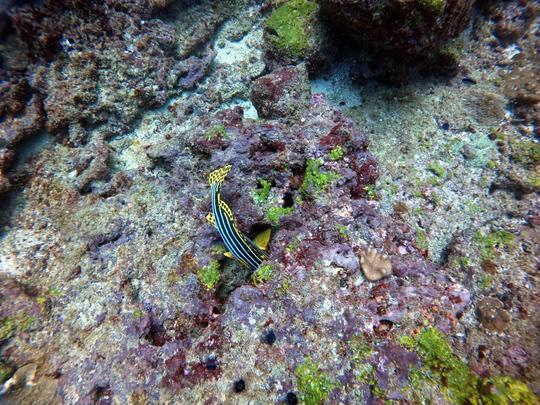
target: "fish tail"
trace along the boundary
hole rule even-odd
[[[215,170],[210,173],[208,178],[209,180],[209,184],[212,186],[216,181],[220,185],[222,184],[225,178],[233,166],[229,164],[229,165],[224,166]]]

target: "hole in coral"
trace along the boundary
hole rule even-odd
[[[287,192],[284,194],[283,201],[283,207],[286,208],[293,207],[294,203],[294,200],[293,195],[291,192]]]
[[[379,324],[375,326],[374,327],[374,331],[377,336],[384,336],[390,332],[390,331],[393,327],[393,322],[389,320],[383,319],[384,320],[380,320]]]
[[[96,389],[95,394],[95,400],[97,404],[106,404],[111,403],[112,392],[109,386],[102,387],[98,386]]]
[[[257,235],[271,227],[272,226],[267,223],[254,223],[251,227],[248,236],[253,240]]]
[[[152,324],[149,331],[145,337],[152,345],[160,347],[162,346],[169,340],[165,329],[162,325],[156,324]]]

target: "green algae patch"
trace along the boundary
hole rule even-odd
[[[516,162],[521,164],[525,166],[536,166],[540,165],[540,144],[536,142],[532,141],[518,141],[513,139],[509,142],[512,148],[512,159]]]
[[[210,141],[214,139],[219,139],[226,140],[226,129],[224,125],[220,124],[217,124],[213,126],[206,132],[206,138],[209,142]]]
[[[427,167],[427,169],[440,178],[444,178],[446,175],[446,171],[444,167],[438,162],[431,162]]]
[[[252,194],[253,199],[256,204],[261,204],[267,201],[269,197],[272,184],[271,182],[265,179],[259,179],[258,183],[261,188],[259,189],[254,190]]]
[[[416,242],[417,248],[422,251],[424,251],[428,250],[429,246],[426,232],[421,228],[415,224]]]
[[[373,200],[374,200],[378,199],[378,195],[376,190],[376,186],[374,185],[369,185],[364,187],[364,191],[365,191],[368,198],[368,199]]]
[[[271,265],[261,265],[252,275],[252,281],[255,286],[258,286],[263,284],[271,280],[273,275],[273,269]]]
[[[479,378],[470,372],[468,366],[455,355],[445,337],[437,328],[429,327],[422,331],[416,340],[416,348],[424,363],[424,367],[429,370],[429,374],[438,381],[442,386],[446,388],[449,399],[452,403],[462,404],[476,395],[476,385]]]
[[[12,318],[8,318],[10,317],[0,320],[0,342],[9,338],[15,333],[16,329],[16,321]]]
[[[328,157],[330,160],[335,161],[342,159],[344,155],[344,152],[342,147],[338,145],[329,152]]]
[[[482,378],[471,372],[467,364],[456,356],[443,333],[435,327],[427,327],[415,338],[405,335],[398,340],[402,346],[417,353],[423,361],[423,368],[412,370],[409,375],[409,390],[413,398],[425,400],[432,393],[440,390],[451,404],[492,405],[531,404],[538,404],[538,399],[526,384],[509,376],[498,376],[490,378]]]
[[[274,225],[278,225],[280,221],[283,216],[289,215],[293,212],[293,208],[291,207],[271,207],[267,212],[265,217],[267,221],[268,221]]]
[[[309,40],[311,33],[312,22],[318,9],[317,3],[313,1],[303,0],[291,0],[280,7],[267,19],[266,24],[267,40],[278,50],[285,55],[291,57],[304,57],[309,48]]]
[[[0,384],[1,384],[13,375],[13,369],[7,365],[2,362],[0,362]]]
[[[211,260],[209,264],[201,268],[197,271],[197,275],[198,279],[207,289],[211,289],[215,287],[220,280],[219,263],[215,260]]]
[[[308,159],[303,183],[300,188],[301,193],[305,196],[309,196],[311,190],[316,195],[326,191],[329,185],[340,176],[336,173],[331,171],[321,171],[322,159]]]
[[[328,376],[324,371],[320,370],[318,365],[313,362],[310,358],[306,358],[302,364],[296,368],[295,372],[297,379],[297,388],[303,401],[307,405],[316,405],[323,404],[325,400],[335,385],[333,381]]]
[[[539,404],[539,399],[525,383],[507,376],[498,376],[488,379],[484,379],[481,384],[479,390],[481,397],[470,402],[474,405],[510,405],[514,404],[531,405]]]
[[[348,230],[347,226],[340,224],[336,224],[336,229],[338,232],[339,236],[343,239],[347,239],[348,235]]]
[[[514,235],[509,232],[505,230],[497,230],[485,236],[482,232],[478,231],[473,235],[473,241],[479,250],[481,258],[493,261],[495,261],[497,249],[502,247],[506,248],[511,246],[514,239]]]
[[[439,14],[444,10],[445,4],[445,0],[418,0],[419,5],[423,8],[432,12]]]

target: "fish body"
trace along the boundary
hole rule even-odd
[[[262,261],[268,259],[268,254],[242,233],[237,226],[237,222],[233,213],[229,206],[221,198],[221,186],[225,178],[231,169],[232,165],[227,165],[212,172],[209,176],[209,181],[211,188],[211,205],[212,211],[207,217],[208,221],[215,226],[229,252],[231,256],[249,268],[254,271],[258,268]],[[270,229],[267,233],[266,243],[269,238]]]

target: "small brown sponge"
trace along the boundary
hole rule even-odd
[[[360,261],[362,270],[366,278],[370,281],[376,281],[388,276],[392,275],[392,265],[390,260],[388,256],[379,252],[372,248],[368,248],[360,251]]]

